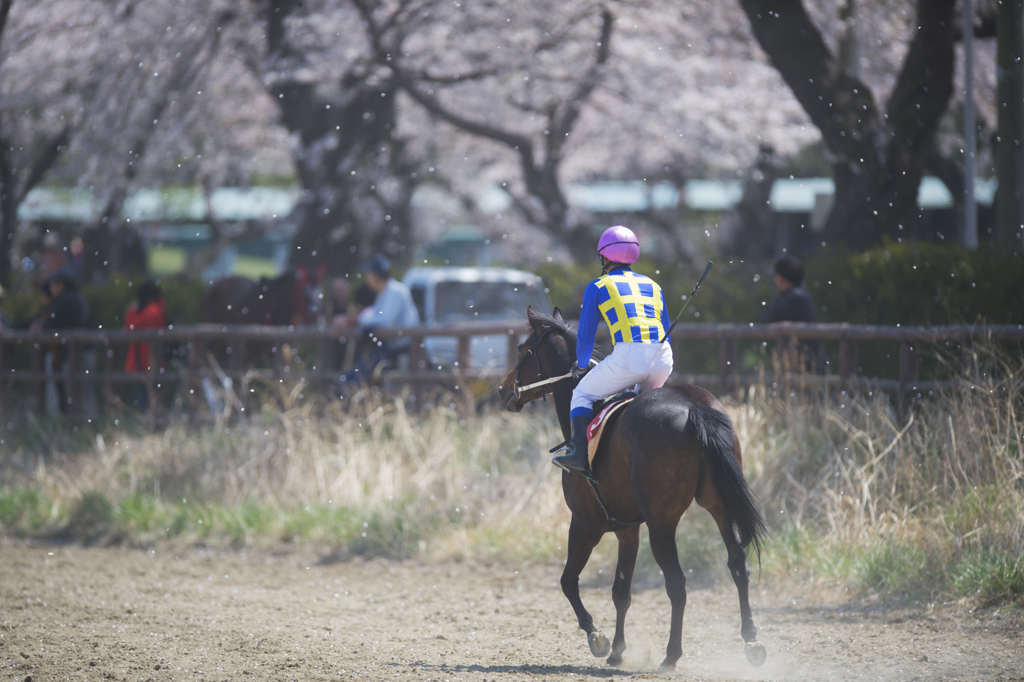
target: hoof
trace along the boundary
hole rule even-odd
[[[676,662],[667,659],[661,663],[659,667],[659,673],[670,673],[675,672],[676,668]]]
[[[765,663],[767,656],[766,648],[759,642],[748,642],[745,646],[745,654],[748,661],[752,666],[759,667]]]
[[[612,666],[617,666],[621,664],[623,660],[623,658],[621,654],[613,652],[606,660],[607,665]]]
[[[607,637],[601,632],[595,631],[588,634],[588,643],[592,654],[596,657],[603,657],[608,655],[611,649],[611,644]]]

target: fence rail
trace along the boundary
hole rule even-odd
[[[66,330],[35,333],[0,329],[0,410],[5,418],[11,413],[13,389],[16,384],[30,385],[29,410],[44,413],[46,383],[65,382],[69,414],[81,414],[83,385],[101,385],[104,403],[114,403],[114,385],[145,383],[150,392],[167,382],[195,388],[204,377],[246,380],[290,378],[326,390],[338,377],[339,371],[330,368],[334,344],[346,336],[328,328],[315,326],[289,327],[229,326],[201,324],[154,330]],[[831,385],[896,391],[901,413],[905,413],[915,392],[951,386],[953,381],[920,381],[920,349],[925,344],[957,343],[961,349],[960,375],[968,379],[977,373],[975,345],[987,341],[1024,341],[1024,325],[898,327],[869,325],[780,323],[774,324],[679,324],[673,332],[673,345],[678,348],[688,341],[710,341],[718,343],[718,372],[714,375],[674,374],[673,382],[715,385],[722,390],[763,380],[765,376],[739,373],[738,341],[775,341],[782,361],[781,371],[773,379],[786,387]],[[470,323],[444,328],[422,327],[402,329],[382,328],[374,332],[379,339],[409,338],[411,342],[409,370],[391,370],[384,375],[388,382],[415,384],[430,383],[465,384],[499,378],[505,371],[473,368],[472,345],[473,337],[502,335],[507,337],[506,360],[509,366],[515,363],[518,345],[528,332],[521,322],[498,323]],[[310,369],[297,370],[279,362],[264,370],[245,366],[243,348],[255,344],[276,349],[284,345],[314,344],[317,349]],[[859,342],[899,343],[899,378],[871,378],[857,375]],[[797,372],[796,354],[798,339],[839,342],[838,371],[821,377]],[[446,371],[429,367],[424,340],[438,337],[457,338],[455,362]],[[149,372],[135,373],[122,372],[119,350],[134,342],[150,342]],[[65,348],[66,365],[64,373],[45,372],[45,356],[55,348]],[[206,353],[217,344],[228,349],[227,367],[212,366]],[[164,368],[164,348],[170,345],[184,350],[177,367]],[[29,366],[16,367],[17,349],[29,349]]]

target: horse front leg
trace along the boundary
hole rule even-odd
[[[675,536],[675,525],[663,525],[653,526],[649,525],[649,536],[653,556],[664,574],[666,590],[671,604],[671,628],[665,658],[660,667],[662,671],[675,670],[677,660],[682,656],[681,641],[683,619],[686,602],[685,576],[679,564]]]
[[[572,607],[578,619],[579,627],[587,633],[589,646],[593,655],[599,657],[607,656],[611,647],[607,637],[595,628],[592,617],[582,604],[579,591],[579,576],[586,565],[594,548],[598,543],[603,533],[598,528],[585,526],[574,513],[570,524],[568,542],[567,561],[560,580],[562,590]]]
[[[612,645],[612,652],[606,661],[610,665],[619,665],[622,661],[622,655],[626,648],[624,636],[624,626],[626,614],[631,604],[631,584],[636,563],[639,545],[639,527],[633,527],[616,531],[616,536],[618,540],[618,557],[615,577],[612,590],[614,604],[616,608],[616,629]]]

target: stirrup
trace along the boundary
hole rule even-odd
[[[564,450],[568,450],[571,444],[569,440],[566,440],[559,444],[549,450],[549,454],[553,454]]]
[[[590,482],[597,483],[589,466],[586,470],[580,470],[572,469],[558,462],[552,461],[552,463],[559,468],[570,473],[579,473]]]
[[[562,462],[559,459],[568,455],[562,455],[552,459],[552,464],[561,469],[568,472],[578,472],[591,481],[595,481],[589,463],[588,458],[584,458],[584,468],[573,468]]]

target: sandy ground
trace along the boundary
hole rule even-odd
[[[558,566],[526,566],[362,560],[318,564],[314,555],[225,552],[192,549],[151,551],[29,545],[0,539],[0,680],[394,680],[483,681],[516,679],[657,678],[668,631],[668,601],[662,589],[638,590],[627,620],[627,649],[623,666],[613,669],[592,657],[557,584]],[[752,668],[744,659],[735,594],[731,586],[690,590],[684,629],[684,656],[675,675],[688,680],[1024,680],[1024,644],[1019,626],[993,612],[956,615],[954,610],[854,608],[847,601],[794,585],[778,591],[759,588],[753,596],[754,616],[770,658],[762,668]],[[614,611],[607,586],[590,584],[583,599],[606,634],[612,636]]]

